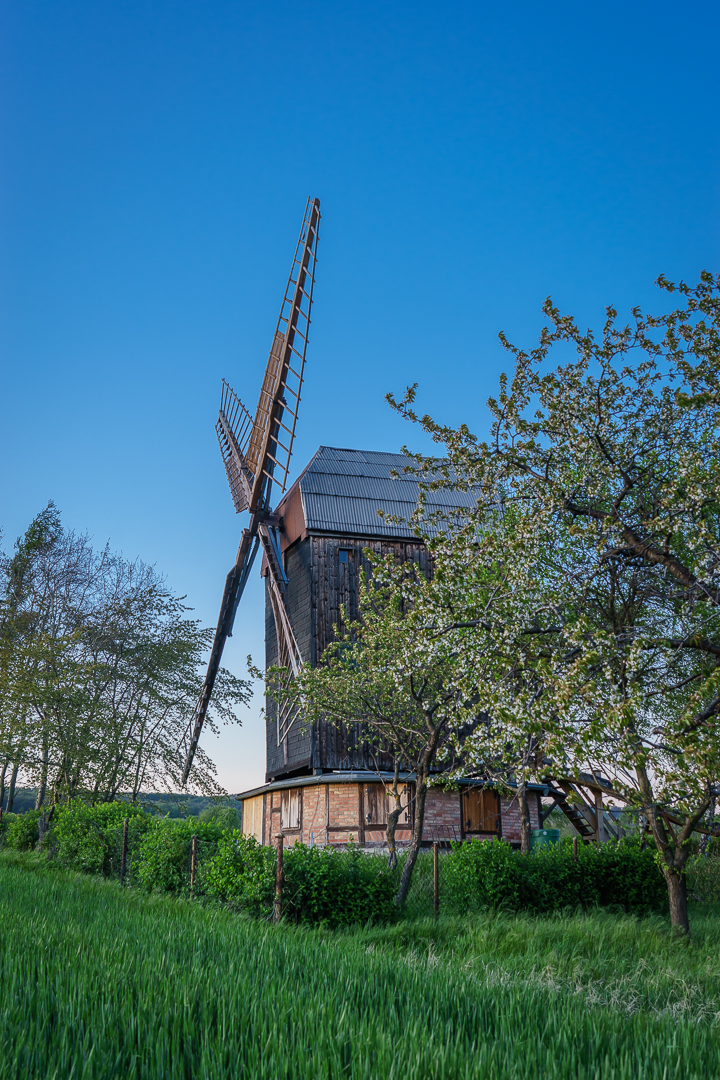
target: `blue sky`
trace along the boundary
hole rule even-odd
[[[294,461],[295,475],[320,444],[376,449],[424,448],[419,435],[390,413],[383,395],[419,381],[419,405],[441,420],[485,430],[484,404],[506,363],[496,333],[528,346],[541,327],[540,305],[547,294],[586,324],[598,325],[606,303],[660,305],[652,283],[659,274],[693,279],[704,267],[718,271],[720,146],[718,134],[720,9],[717,4],[635,3],[334,3],[6,0],[0,19],[1,108],[0,521],[7,545],[51,497],[70,526],[159,567],[206,623],[214,625],[225,574],[232,564],[243,522],[234,514],[213,429],[222,376],[254,407],[306,198],[316,194],[323,201],[316,298]],[[258,696],[242,727],[205,741],[229,790],[241,790],[264,778],[264,740]],[[253,577],[225,661],[240,674],[248,651],[262,662],[262,589]]]

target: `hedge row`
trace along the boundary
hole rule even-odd
[[[127,880],[144,891],[187,895],[190,890],[190,856],[193,835],[198,841],[198,864],[193,895],[217,900],[256,916],[270,917],[274,900],[276,855],[274,849],[265,847],[236,830],[195,818],[181,819],[159,818],[125,803],[87,804],[76,802],[56,808],[50,827],[43,838],[42,847],[55,864],[82,872],[117,877],[120,870],[124,818],[128,820]],[[368,857],[355,848],[341,850],[296,845],[284,853],[283,910],[286,918],[297,922],[322,923],[332,926],[368,921],[385,922],[396,916],[394,898],[397,882],[385,858]],[[29,850],[37,845],[39,812],[33,811],[17,816],[5,815],[2,822],[3,846],[15,850]]]
[[[192,836],[198,837],[198,863],[194,893],[262,918],[272,913],[275,882],[275,851],[218,822],[160,818],[124,803],[88,805],[76,802],[57,808],[41,846],[56,864],[91,874],[119,875],[124,818],[128,819],[128,881],[142,890],[188,895],[190,887],[190,856]],[[617,906],[631,912],[665,911],[668,891],[652,850],[642,850],[632,838],[599,846],[581,845],[575,860],[569,841],[522,856],[504,842],[453,843],[451,852],[442,855],[440,882],[442,911],[460,913],[486,908],[543,913],[575,907]],[[356,849],[308,848],[299,843],[285,851],[283,905],[285,916],[293,921],[337,925],[371,921],[386,922],[398,915],[394,902],[399,870],[389,871],[386,857],[364,853]],[[38,843],[38,812],[4,816],[1,827],[4,846],[28,851]],[[415,888],[420,891],[425,874],[419,873]]]
[[[601,845],[579,845],[576,860],[569,838],[558,844],[537,849],[528,856],[523,856],[505,843],[490,843],[478,840],[455,844],[446,862],[444,877],[447,900],[454,910],[463,911],[474,908],[503,908],[515,911],[524,910],[541,914],[568,908],[602,906],[617,906],[628,912],[642,913],[666,910],[668,905],[667,887],[653,849],[642,849],[636,839],[628,838],[617,842],[608,842]]]

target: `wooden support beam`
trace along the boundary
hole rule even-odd
[[[595,797],[596,838],[598,844],[605,842],[606,836],[604,824],[603,803],[603,796],[601,788],[596,788],[594,793]]]

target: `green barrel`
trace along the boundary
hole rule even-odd
[[[534,829],[531,833],[531,849],[553,845],[558,843],[560,838],[560,829]]]

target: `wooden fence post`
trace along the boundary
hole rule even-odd
[[[124,882],[126,871],[127,856],[128,834],[128,819],[126,818],[123,823],[123,828],[121,854],[120,877],[121,886]]]
[[[283,843],[284,839],[283,834],[279,834],[276,839],[277,843],[276,880],[275,891],[275,897],[273,915],[273,921],[276,923],[280,921],[282,913],[282,896],[283,874]]]
[[[197,836],[193,834],[191,845],[191,866],[190,889],[191,900],[193,898],[197,864]]]
[[[437,918],[439,911],[439,844],[436,840],[433,844],[433,894],[434,914]]]
[[[572,844],[573,850],[573,860],[577,862],[578,856],[578,837],[574,835]]]

